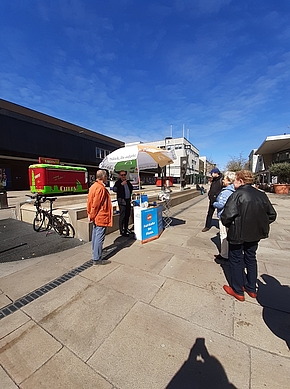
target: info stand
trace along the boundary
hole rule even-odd
[[[163,230],[162,207],[161,205],[154,207],[145,208],[138,206],[134,206],[134,230],[136,239],[141,241],[142,244],[150,241],[156,239],[158,239],[161,234]]]

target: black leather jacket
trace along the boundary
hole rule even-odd
[[[227,236],[228,241],[233,244],[240,244],[244,242],[258,242],[260,239],[267,238],[269,233],[269,224],[275,221],[277,215],[275,210],[269,200],[266,194],[250,185],[246,184],[246,185],[241,186],[229,197],[227,202],[221,215],[221,220],[224,225],[229,228]]]
[[[221,190],[223,186],[222,181],[222,177],[221,173],[218,177],[214,177],[212,180],[208,194],[209,199],[211,204],[213,204],[216,200],[217,197]]]

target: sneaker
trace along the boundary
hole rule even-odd
[[[226,285],[224,285],[223,288],[227,294],[228,294],[234,297],[238,300],[242,302],[246,300],[245,299],[244,295],[239,295],[236,293],[234,291],[230,286]]]
[[[101,259],[103,260],[93,260],[93,265],[106,265],[112,262],[109,260]]]
[[[245,287],[243,287],[243,291],[244,291],[252,298],[257,298],[257,293],[253,292],[250,292],[245,289]]]
[[[122,236],[127,237],[131,236],[129,234],[129,233],[124,232],[123,234],[122,232]]]
[[[206,227],[205,226],[202,230],[202,232],[206,232],[210,230],[210,228]]]

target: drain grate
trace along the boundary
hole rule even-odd
[[[93,265],[92,260],[89,260],[82,265],[64,274],[52,281],[44,285],[13,302],[1,309],[0,310],[0,320],[8,316],[24,306],[35,300],[48,292],[72,278]],[[118,247],[114,246],[103,251],[103,259],[112,255],[116,251],[118,251]],[[173,217],[177,215],[192,206],[192,203],[188,206],[183,208],[172,215]],[[123,242],[123,244],[119,244],[119,248],[122,248],[126,246],[126,242]],[[196,203],[202,200],[203,198],[196,202]]]
[[[58,286],[69,280],[83,271],[92,266],[92,260],[86,262],[82,265],[64,274],[52,281],[46,284],[22,297],[10,304],[1,309],[0,310],[0,320],[15,312],[15,311],[35,300]]]
[[[64,274],[50,282],[44,285],[22,297],[6,306],[0,310],[0,320],[15,312],[17,310],[33,301],[60,285],[92,266],[93,264],[92,259]],[[115,253],[118,249],[126,246],[126,239],[125,241],[117,246],[109,247],[104,250],[102,254],[102,259],[109,257]]]

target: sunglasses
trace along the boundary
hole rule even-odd
[[[120,176],[126,176],[126,174],[120,174]]]

